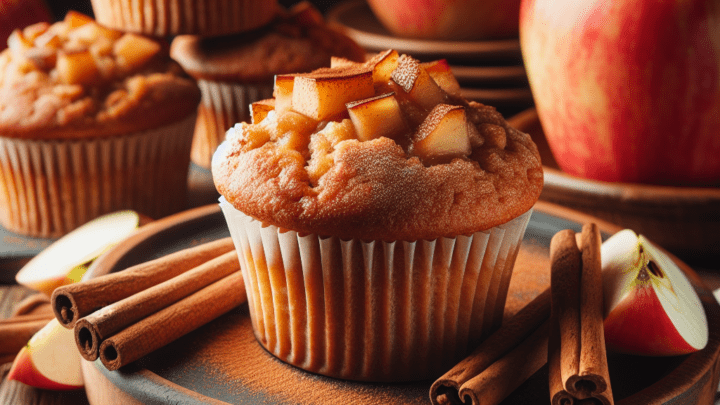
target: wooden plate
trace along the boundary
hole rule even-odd
[[[86,391],[92,404],[152,404],[298,403],[427,404],[430,381],[405,384],[373,384],[344,381],[311,374],[276,360],[254,340],[246,304],[119,371],[110,372],[98,361],[91,363],[83,361]],[[666,358],[646,358],[631,356],[610,356],[613,391],[621,404],[668,403],[698,404],[712,402],[718,383],[717,361],[720,350],[720,306],[693,271],[678,261],[699,292],[710,322],[711,338],[706,349],[691,355]],[[147,225],[139,232],[98,259],[85,277],[94,277],[116,271],[179,249],[228,235],[227,227],[217,204],[191,210]],[[552,236],[559,230],[569,228],[579,231],[582,224],[592,220],[599,224],[605,238],[620,228],[587,215],[539,201],[531,218],[514,271],[505,313],[511,315],[549,285],[548,245]],[[548,403],[547,370],[543,368],[505,400],[504,404]]]
[[[424,61],[445,58],[451,61],[472,61],[476,64],[496,64],[500,62],[516,62],[521,61],[521,53],[518,39],[475,41],[443,41],[412,39],[396,37],[389,33],[376,18],[367,4],[364,0],[347,0],[336,5],[328,11],[327,18],[328,22],[338,27],[361,46],[369,51],[380,51],[388,49],[394,49],[401,53],[407,53],[416,58]]]
[[[509,119],[511,125],[532,136],[540,151],[545,173],[545,183],[541,199],[577,209],[643,234],[690,263],[720,269],[720,188],[673,187],[623,183],[612,183],[579,178],[565,173],[560,170],[545,139],[542,127],[535,108],[531,108]]]

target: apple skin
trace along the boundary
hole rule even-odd
[[[47,5],[43,0],[0,0],[0,51],[7,47],[7,38],[14,29],[21,29],[29,25],[39,22],[52,22],[53,18]]]
[[[60,391],[76,390],[82,388],[82,386],[68,385],[51,380],[41,374],[34,365],[27,347],[23,347],[16,357],[13,364],[11,371],[8,375],[8,380],[14,380],[33,387],[51,390]],[[67,350],[72,350],[76,348],[71,347]]]
[[[369,5],[377,18],[387,30],[398,36],[411,38],[435,40],[468,40],[517,38],[518,32],[518,20],[520,0],[368,0]]]
[[[720,67],[720,3],[711,0],[522,0],[520,14],[520,40],[524,61],[539,117],[549,144],[561,169],[575,176],[603,181],[676,185],[720,185]]]
[[[687,354],[697,351],[682,338],[663,309],[652,286],[648,284],[634,289],[618,304],[610,315],[604,320],[605,341],[609,351],[620,352],[650,356],[662,356]],[[648,333],[627,334],[626,330],[652,331]]]

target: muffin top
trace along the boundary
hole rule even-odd
[[[275,79],[275,99],[252,104],[253,122],[237,124],[227,132],[227,138],[214,155],[212,169],[216,189],[236,208],[262,222],[305,233],[369,240],[428,240],[477,232],[505,223],[530,209],[538,198],[543,184],[543,172],[537,148],[529,136],[511,127],[495,108],[463,99],[457,82],[445,60],[423,63],[389,49],[361,64],[333,57],[332,65],[306,74],[281,75]]]
[[[201,95],[194,81],[185,75],[179,65],[170,59],[167,44],[144,36],[124,33],[101,26],[86,16],[71,10],[63,20],[53,24],[39,23],[13,32],[8,40],[8,48],[0,54],[0,135],[8,137],[26,137],[36,139],[69,139],[96,136],[109,136],[153,128],[173,122],[196,111]]]
[[[270,24],[254,31],[231,36],[211,38],[188,35],[177,36],[172,42],[171,55],[194,78],[221,81],[262,82],[271,83],[275,74],[306,72],[321,67],[329,65],[331,56],[338,56],[357,61],[364,61],[366,52],[350,38],[326,25],[320,12],[308,2],[301,2],[289,10],[279,9],[277,18]]]

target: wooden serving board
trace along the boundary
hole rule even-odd
[[[91,404],[239,404],[274,403],[293,404],[354,403],[369,404],[428,404],[430,381],[402,384],[373,384],[344,381],[311,374],[283,363],[269,354],[255,341],[246,305],[242,306],[138,361],[115,372],[108,371],[100,362],[83,362],[86,391]],[[720,307],[711,292],[688,266],[676,259],[690,278],[700,295],[710,323],[710,341],[704,350],[690,355],[664,358],[650,358],[621,355],[609,355],[611,381],[616,402],[622,404],[670,403],[697,404],[712,404],[720,377],[718,363],[720,348]],[[97,277],[180,249],[229,235],[223,217],[217,205],[209,205],[172,216],[145,226],[139,232],[98,259],[85,277]],[[513,274],[505,314],[510,316],[549,285],[549,265],[548,248],[551,237],[559,230],[570,228],[579,232],[582,224],[592,221],[599,225],[605,238],[620,229],[616,225],[546,202],[538,202],[531,218]],[[547,368],[543,368],[506,399],[503,404],[548,403]]]

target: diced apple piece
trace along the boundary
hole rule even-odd
[[[125,34],[114,43],[113,51],[117,58],[117,62],[120,67],[126,70],[131,71],[138,69],[151,59],[158,54],[161,48],[160,44],[153,40],[136,34]]]
[[[471,146],[468,133],[468,123],[464,107],[444,104],[438,104],[430,113],[419,127],[413,139],[413,153],[426,162],[448,161],[453,158],[466,156],[471,153]]]
[[[425,69],[421,67],[419,61],[406,55],[401,55],[398,60],[398,64],[391,76],[393,81],[401,87],[411,100],[426,110],[430,110],[435,106],[445,102],[447,95],[431,77]]]
[[[69,31],[68,36],[69,40],[79,40],[89,44],[94,42],[101,38],[106,38],[112,41],[118,40],[123,34],[122,32],[104,27],[94,22],[88,23]]]
[[[349,103],[347,105],[350,118],[354,124],[358,139],[362,141],[367,141],[384,136],[391,139],[409,130],[408,129],[401,112],[400,106],[393,93],[387,93],[385,94]]]
[[[286,74],[284,75],[276,75],[274,79],[274,85],[273,96],[275,99],[275,109],[278,113],[290,110],[292,107],[292,97],[294,85],[294,79],[295,75]]]
[[[391,49],[380,53],[374,56],[365,63],[373,67],[373,80],[375,84],[387,83],[391,78],[392,72],[397,68],[399,57],[397,51]]]
[[[33,41],[39,36],[47,31],[50,26],[49,22],[39,22],[28,26],[24,28],[22,32],[24,37],[29,41]]]
[[[100,73],[90,52],[84,51],[85,52],[65,53],[60,53],[57,57],[56,68],[61,82],[67,84],[81,84],[90,83],[98,79]]]
[[[61,40],[57,32],[53,30],[48,30],[37,36],[34,40],[34,44],[36,47],[52,49],[58,49],[61,45]]]
[[[275,110],[275,99],[266,99],[251,103],[250,108],[251,121],[254,125],[258,123],[265,119],[269,112]]]
[[[456,78],[452,72],[450,66],[445,59],[438,60],[419,64],[421,65],[439,86],[442,89],[449,94],[457,96],[461,96],[460,86]]]
[[[66,14],[63,21],[67,24],[68,28],[73,29],[79,27],[88,23],[93,22],[92,18],[86,15],[73,10],[69,10]]]
[[[292,97],[292,109],[317,121],[321,121],[345,112],[346,108],[345,104],[349,102],[370,97],[374,95],[372,70],[353,66],[339,69],[320,69],[308,74],[297,75],[294,80],[294,85]]]

